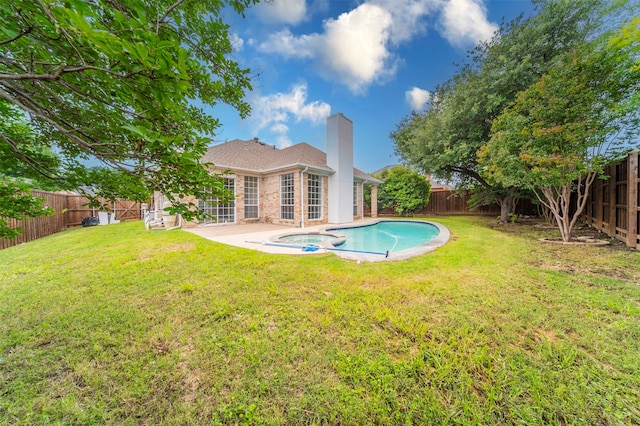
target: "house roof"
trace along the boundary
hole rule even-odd
[[[308,167],[327,174],[332,174],[336,171],[327,165],[326,153],[304,142],[281,149],[277,148],[273,145],[269,145],[256,139],[245,141],[236,139],[209,148],[203,158],[203,162],[211,162],[219,169],[241,170],[259,173],[273,172],[292,167]],[[382,183],[378,180],[354,167],[354,177],[359,180],[367,180],[373,183]]]

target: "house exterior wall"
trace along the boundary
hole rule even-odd
[[[190,221],[188,222],[183,220],[182,223],[182,228],[192,228],[197,226],[198,225],[198,221]],[[186,203],[192,203],[196,205],[198,204],[198,200],[193,196],[189,196],[182,199],[182,201]]]
[[[328,184],[328,176],[320,176],[321,180],[322,212],[320,219],[308,219],[309,193],[308,188],[309,178],[309,174],[315,174],[313,173],[305,173],[303,182],[304,186],[304,204],[302,214],[304,221],[304,226],[313,226],[328,223]]]
[[[278,223],[279,217],[280,195],[280,175],[269,175],[261,178],[259,182],[259,192],[260,196],[259,207],[259,216],[261,222],[270,223]]]
[[[300,172],[296,169],[292,169],[274,174],[265,176],[260,179],[259,188],[260,199],[259,204],[260,218],[260,222],[278,224],[290,226],[300,226],[301,214],[300,199],[301,199],[300,188]],[[281,176],[292,172],[294,180],[294,220],[282,219],[280,214],[281,208]]]
[[[321,175],[322,207],[321,218],[309,220],[308,216],[309,194],[308,189],[309,175],[314,173],[302,172],[301,168],[294,168],[263,176],[239,172],[232,175],[235,180],[235,224],[260,223],[271,223],[295,227],[320,225],[329,223],[329,176]],[[294,180],[294,220],[282,219],[280,215],[281,211],[281,176],[292,172]],[[258,177],[258,219],[246,219],[244,209],[245,195],[244,180],[245,176],[251,176]],[[354,220],[363,218],[363,205],[362,201],[363,187],[363,182],[354,182],[353,184],[357,189],[358,214],[354,216]],[[182,226],[186,228],[194,227],[202,224],[196,220],[191,222],[184,221]],[[187,197],[182,200],[198,205],[198,200],[194,197]],[[299,187],[302,181],[303,187]],[[353,206],[350,211],[352,214]]]
[[[377,211],[378,211],[377,204],[377,194],[378,186],[374,184],[371,188],[371,216],[372,218],[376,218],[378,216]]]
[[[235,223],[241,224],[242,223],[246,223],[244,216],[244,174],[235,174]]]

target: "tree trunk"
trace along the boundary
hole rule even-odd
[[[570,205],[573,182],[555,187],[549,187],[541,188],[543,198],[535,189],[534,192],[541,203],[549,208],[555,219],[561,234],[563,241],[567,242],[571,240],[572,232],[575,225],[578,219],[584,210],[587,201],[590,188],[597,174],[597,172],[587,172],[586,176],[579,176],[575,185],[577,189],[576,200],[577,200],[575,213],[570,213]]]
[[[500,223],[507,223],[511,220],[509,215],[512,211],[514,203],[514,197],[511,195],[505,195],[499,204],[501,208],[500,217]]]

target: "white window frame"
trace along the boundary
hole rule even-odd
[[[353,185],[354,190],[353,195],[353,216],[358,216],[358,204],[359,206],[358,199],[358,185],[355,181]]]
[[[259,219],[259,178],[254,176],[244,176],[244,211],[245,219],[253,220],[254,219]],[[255,208],[255,216],[247,216],[247,208]],[[246,196],[249,194],[251,197]]]
[[[198,199],[199,209],[214,216],[217,219],[213,220],[209,218],[204,221],[203,224],[214,224],[235,223],[237,219],[235,198],[236,192],[236,181],[235,177],[222,177],[225,181],[224,186],[229,189],[233,188],[233,194],[234,198],[227,203],[223,204],[218,204],[217,197],[208,197],[205,199]],[[221,215],[223,219],[220,220]]]
[[[323,177],[319,175],[310,174],[308,175],[307,196],[307,216],[308,220],[322,220],[323,216]]]
[[[280,175],[280,220],[295,220],[295,177],[294,173],[288,173]]]

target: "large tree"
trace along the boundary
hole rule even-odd
[[[640,88],[640,70],[631,67],[635,59],[622,49],[612,49],[608,43],[591,43],[558,58],[546,74],[526,90],[518,94],[516,101],[493,122],[491,139],[480,151],[480,161],[485,167],[485,174],[495,181],[503,184],[532,190],[540,202],[552,212],[564,242],[570,240],[573,227],[584,209],[591,184],[604,173],[603,166],[620,157],[620,153],[629,148],[638,127],[638,112],[630,101]],[[576,207],[572,206],[572,196],[576,198]]]
[[[599,23],[598,19],[602,13],[603,4],[597,0],[579,0],[574,2],[550,0],[535,1],[536,11],[532,17],[525,19],[519,18],[503,26],[491,41],[479,45],[470,55],[471,63],[463,67],[448,81],[436,88],[431,104],[425,112],[413,114],[402,121],[391,135],[396,145],[396,150],[403,160],[425,172],[453,180],[460,187],[476,191],[478,199],[498,202],[502,206],[501,221],[507,222],[517,192],[516,188],[489,181],[483,176],[477,157],[478,150],[489,141],[491,133],[491,123],[515,98],[517,93],[535,83],[546,71],[556,57],[567,52],[584,41]]]
[[[222,13],[229,6],[239,13],[258,0],[63,0],[14,0],[0,2],[0,94],[3,116],[8,104],[15,106],[31,126],[32,132],[10,131],[0,135],[1,152],[10,154],[11,160],[28,166],[41,176],[56,180],[77,189],[90,188],[89,197],[94,194],[112,199],[119,196],[143,201],[153,191],[161,191],[174,202],[174,211],[190,218],[198,213],[194,204],[181,204],[180,199],[188,195],[200,197],[216,195],[223,199],[226,195],[221,178],[210,173],[200,160],[220,123],[195,104],[194,99],[211,108],[220,102],[233,106],[243,118],[249,113],[249,106],[243,99],[245,90],[251,89],[249,70],[241,68],[230,56],[232,49],[228,25],[223,22]],[[58,167],[43,161],[36,147],[52,147],[62,160]],[[93,162],[105,167],[97,169],[86,167]]]

